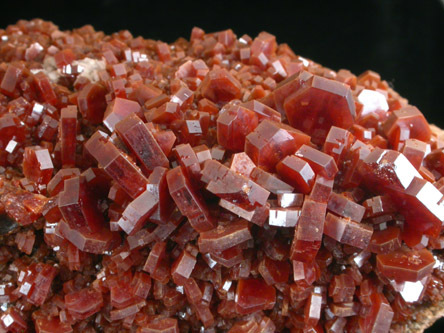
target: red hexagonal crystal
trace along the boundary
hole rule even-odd
[[[191,145],[187,144],[182,144],[175,147],[174,152],[179,164],[184,168],[182,169],[186,171],[188,179],[190,179],[195,186],[199,186],[199,182],[201,169],[199,160],[196,154]]]
[[[275,52],[277,48],[276,37],[266,32],[261,32],[253,41],[251,45],[251,53],[250,62],[255,65],[261,67],[265,67],[268,61]]]
[[[322,297],[323,299],[322,294],[321,294],[315,290],[320,288],[316,287],[314,291],[309,296],[306,303],[305,302],[304,315],[304,322],[309,325],[314,326],[316,326],[321,317]]]
[[[233,222],[229,222],[224,225],[218,225],[215,229],[207,231],[201,232],[198,242],[199,248],[201,252],[220,252],[237,245],[242,243],[252,238],[249,228],[248,222],[242,219],[240,219]]]
[[[56,196],[59,192],[63,191],[64,185],[64,180],[67,179],[80,175],[80,170],[77,168],[69,168],[65,169],[60,169],[48,183],[47,188],[48,193],[52,196]]]
[[[61,110],[61,114],[59,126],[60,141],[61,147],[61,155],[62,165],[65,167],[71,167],[75,166],[76,154],[77,120],[77,107],[73,106],[70,106]]]
[[[309,198],[306,198],[303,203],[301,215],[296,233],[298,239],[305,241],[317,241],[321,240],[322,236],[323,229],[327,205],[324,203],[317,202]]]
[[[370,251],[376,253],[387,254],[393,252],[401,247],[401,230],[397,227],[390,226],[386,229],[377,231],[374,232],[370,241],[369,247]]]
[[[304,281],[309,285],[311,285],[319,278],[320,274],[320,270],[319,266],[316,262],[306,263],[299,261],[294,260],[292,261],[293,265],[293,277],[294,281]]]
[[[416,169],[419,169],[421,166],[424,158],[430,151],[430,146],[426,143],[422,141],[415,139],[407,139],[401,151],[407,158]]]
[[[408,139],[417,139],[426,142],[430,141],[431,131],[429,125],[422,113],[414,106],[407,106],[399,110],[393,111],[384,123],[383,128],[384,132],[393,148],[398,150],[400,142],[401,143]]]
[[[51,84],[49,79],[45,74],[45,73],[41,71],[34,75],[33,79],[36,91],[41,101],[47,102],[48,103],[52,105],[56,105],[57,101],[57,97]]]
[[[276,301],[276,291],[274,287],[267,285],[265,281],[261,279],[249,278],[251,279],[241,279],[238,281],[235,300],[236,304],[236,311],[240,314],[248,314],[263,310],[271,309],[274,305]],[[260,293],[256,292],[260,289]]]
[[[64,190],[60,193],[58,205],[63,217],[69,224],[71,228],[78,229],[86,228],[88,230],[92,232],[96,232],[104,226],[104,220],[102,215],[98,208],[97,200],[95,199],[93,195],[88,189],[84,176],[76,176],[64,181]]]
[[[341,218],[334,215],[328,212],[325,222],[324,229],[324,233],[330,237],[342,243],[350,245],[359,248],[363,249],[367,248],[373,233],[373,228],[367,225],[355,222],[349,219],[345,218]]]
[[[106,89],[102,85],[98,83],[89,83],[81,89],[78,95],[77,100],[79,110],[83,117],[89,121],[93,124],[98,124],[102,122],[104,114],[106,107],[106,101],[105,97],[106,93]]]
[[[137,102],[117,97],[107,106],[103,119],[104,124],[111,132],[115,130],[115,125],[129,115],[134,113],[137,114],[139,113],[141,109],[139,104]]]
[[[291,208],[272,207],[269,211],[269,218],[268,222],[270,226],[285,227],[294,227],[296,226],[301,215],[301,209],[299,208],[289,207]]]
[[[153,321],[146,324],[141,327],[141,332],[144,333],[179,333],[179,327],[177,319],[173,318],[160,318],[158,319]]]
[[[315,173],[325,177],[332,180],[338,171],[337,165],[332,157],[313,148],[309,146],[304,144],[295,152],[295,156],[299,157],[309,163]]]
[[[65,295],[65,304],[66,308],[73,317],[80,320],[85,319],[97,312],[102,308],[103,304],[103,299],[101,293],[92,289],[85,288]]]
[[[52,176],[54,168],[51,157],[47,149],[45,149],[39,146],[32,146],[27,148],[26,146],[23,159],[23,172],[26,178],[30,180],[39,184],[48,184]]]
[[[223,251],[219,252],[214,252],[210,254],[210,256],[213,260],[222,265],[226,267],[230,268],[241,263],[243,260],[243,253],[241,248],[238,244],[238,246],[234,246]]]
[[[285,182],[291,185],[299,192],[306,194],[310,193],[315,181],[315,174],[313,170],[309,164],[305,161],[298,157],[293,155],[285,157],[282,161],[277,164],[276,168],[278,173]]]
[[[401,209],[406,219],[406,223],[418,232],[422,234],[423,233],[432,237],[438,237],[444,221],[444,215],[443,194],[434,186],[429,182],[416,176],[405,191],[405,192],[393,198],[399,209]]]
[[[49,199],[41,195],[31,193],[17,188],[12,191],[10,191],[2,195],[0,199],[0,202],[3,206],[6,213],[10,217],[19,224],[23,226],[28,225],[34,222],[41,216],[44,211],[45,206],[49,201]]]
[[[286,98],[298,90],[308,80],[314,76],[307,71],[302,70],[297,73],[290,76],[284,80],[280,82],[274,90],[267,96],[271,103],[265,103],[274,107],[283,115],[285,115],[284,104]]]
[[[170,194],[182,214],[188,217],[193,228],[198,232],[205,231],[212,229],[215,225],[213,218],[211,217],[207,206],[203,199],[201,194],[192,186],[190,182],[184,174],[181,167],[176,167],[176,168],[168,171],[167,176],[166,175]]]
[[[167,175],[168,169],[161,167],[156,167],[151,174],[148,179],[147,189],[155,198],[158,203],[153,212],[149,218],[150,220],[160,224],[165,224],[168,220],[171,214],[174,209],[174,204],[169,192],[168,187],[166,175]]]
[[[343,159],[344,159],[354,140],[354,137],[352,133],[344,129],[334,126],[332,126],[329,131],[323,146],[323,152],[333,157],[337,165],[339,166]]]
[[[313,76],[299,89],[285,99],[284,106],[285,111],[290,124],[299,129],[312,136],[312,140],[317,144],[323,144],[331,126],[336,126],[342,128],[349,128],[354,122],[356,116],[354,103],[351,92],[350,87],[337,81],[331,80],[318,76]],[[304,118],[304,122],[299,120]]]
[[[20,284],[18,292],[22,295],[25,296],[28,302],[35,305],[42,305],[47,298],[51,290],[52,283],[54,279],[57,274],[57,269],[52,265],[39,262],[40,263],[33,263],[23,272],[20,280]]]
[[[264,188],[272,193],[276,194],[286,192],[291,192],[295,189],[293,187],[287,184],[275,176],[259,168],[255,167],[250,174],[250,178],[258,184]]]
[[[14,95],[14,91],[21,75],[23,70],[11,64],[9,66],[8,64],[6,71],[0,84],[0,91],[4,94],[13,97]]]
[[[216,103],[225,103],[230,101],[234,99],[239,99],[241,96],[241,86],[238,80],[237,80],[226,70],[222,68],[213,68],[205,77],[200,86],[201,92],[204,97]]]
[[[8,309],[1,315],[0,320],[0,328],[6,332],[14,332],[12,333],[24,332],[28,330],[28,326],[26,322],[23,318],[21,314],[14,308],[12,307]]]
[[[202,172],[201,180],[207,184],[206,189],[221,198],[236,204],[239,205],[245,205],[248,209],[249,205],[252,208],[265,205],[270,193],[262,187],[250,180],[234,172],[217,161],[211,160],[206,162],[205,163]]]
[[[146,179],[139,170],[112,142],[108,141],[108,137],[105,133],[98,131],[91,137],[85,145],[86,150],[96,159],[99,164],[107,173],[111,177],[133,198],[135,198],[145,190],[147,181]]]
[[[387,254],[378,254],[376,257],[376,262],[379,272],[386,277],[398,281],[409,281],[416,282],[427,276],[432,272],[435,260],[431,252],[426,249],[418,250],[412,250],[404,247]]]
[[[251,173],[256,166],[252,160],[250,158],[245,152],[241,152],[243,153],[239,153],[233,154],[231,161],[230,168],[230,169],[237,173],[242,175],[243,176],[249,178]],[[211,159],[211,155],[210,158],[208,159]]]
[[[249,207],[245,207],[245,205],[239,205],[221,198],[219,202],[219,206],[226,209],[239,217],[256,224],[262,227],[268,218],[270,205],[268,203],[263,206]]]
[[[352,219],[352,220],[360,223],[362,219],[366,210],[365,207],[358,204],[349,199],[342,195],[336,193],[332,193],[328,201],[327,209],[332,212],[340,216]]]
[[[171,274],[173,278],[174,279],[177,274],[181,278],[188,279],[190,276],[194,268],[197,261],[196,258],[187,251],[184,250],[175,261],[172,265],[171,270]]]
[[[142,170],[147,174],[151,173],[155,167],[159,166],[164,167],[169,167],[169,162],[159,145],[152,134],[138,116],[134,112],[114,125],[116,131],[128,147],[137,158],[141,165]]]
[[[277,122],[281,122],[281,114],[277,111],[267,105],[264,104],[257,100],[251,100],[247,102],[242,104],[242,106],[248,109],[253,111],[258,115],[259,121],[260,122],[263,120],[267,119],[272,120]]]
[[[355,291],[355,283],[352,277],[348,274],[341,274],[333,277],[333,278],[329,286],[329,296],[332,297],[335,303],[348,302],[352,302]]]
[[[404,191],[411,183],[414,177],[422,178],[417,171],[411,164],[404,155],[393,150],[385,150],[378,148],[376,148],[368,155],[360,166],[360,173],[365,176],[364,181],[367,187],[375,193],[391,190]]]
[[[261,260],[258,266],[258,270],[262,277],[268,285],[271,285],[279,283],[287,283],[290,273],[290,264],[286,261],[279,261],[271,259],[266,256]]]
[[[105,253],[106,251],[110,251],[117,247],[120,243],[121,239],[118,233],[112,232],[105,228],[100,229],[96,232],[89,232],[86,228],[78,229],[72,229],[69,224],[62,220],[58,225],[56,230],[66,239],[76,246],[79,250],[90,253],[101,254]]]
[[[245,151],[255,164],[267,171],[274,171],[277,163],[285,157],[294,153],[301,145],[310,143],[310,137],[307,135],[287,125],[268,120],[265,120],[251,133],[246,137],[245,146]]]
[[[159,203],[159,199],[152,193],[148,189],[141,194],[135,199],[131,202],[128,205],[123,212],[121,217],[117,223],[123,231],[125,231],[129,235],[133,235],[142,228],[147,221],[148,217],[155,211]]]
[[[250,133],[257,127],[259,120],[256,113],[244,107],[237,105],[230,105],[227,107],[222,109],[217,120],[217,135],[218,143],[225,148],[234,151],[242,151],[244,148],[246,136]]]
[[[61,333],[69,333],[73,332],[72,325],[66,322],[61,322],[57,317],[53,317],[49,319],[45,318],[40,318],[35,321],[35,329],[37,333],[50,333],[54,332]]]

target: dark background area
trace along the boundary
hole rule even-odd
[[[52,21],[64,31],[90,23],[98,30],[104,30],[107,34],[127,28],[135,36],[141,35],[147,38],[160,39],[170,43],[180,36],[188,38],[193,26],[198,26],[209,32],[231,28],[239,36],[246,33],[253,37],[264,30],[276,35],[279,43],[288,43],[295,52],[335,70],[347,68],[357,75],[368,69],[379,72],[384,79],[391,83],[398,92],[421,110],[430,122],[444,127],[444,108],[442,102],[444,95],[444,59],[442,51],[444,44],[444,0],[426,0],[312,1],[308,0],[287,2],[277,1],[185,1],[176,2],[166,1],[132,0],[72,1],[32,1],[34,2],[12,1],[2,2],[0,12],[2,28],[19,20],[37,17]],[[444,332],[444,324],[442,320],[427,332]]]

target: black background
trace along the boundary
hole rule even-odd
[[[245,1],[160,1],[103,0],[99,1],[35,1],[29,2],[9,0],[0,4],[1,28],[14,23],[19,19],[29,19],[37,17],[52,21],[64,30],[91,24],[97,29],[110,33],[127,28],[135,36],[141,35],[147,38],[160,39],[170,43],[180,36],[188,38],[193,26],[198,26],[209,32],[232,28],[238,36],[246,33],[253,37],[264,30],[276,35],[279,43],[288,43],[296,53],[311,59],[335,70],[347,68],[357,75],[368,69],[378,71],[384,79],[391,83],[398,92],[421,110],[430,122],[444,127],[444,108],[442,102],[444,95],[444,70],[442,49],[444,45],[444,0],[428,0],[312,1],[308,0],[287,2],[270,0],[249,2]],[[444,332],[444,322],[440,322],[427,332]]]

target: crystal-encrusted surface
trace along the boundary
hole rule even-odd
[[[193,27],[189,40],[181,38],[170,44],[134,36],[126,30],[107,36],[89,26],[62,32],[53,23],[37,20],[19,22],[0,31],[0,332],[273,332],[384,332],[417,318],[416,308],[438,305],[444,298],[444,269],[442,264],[444,208],[444,135],[428,124],[422,112],[398,95],[376,72],[367,71],[358,76],[343,68],[336,72],[300,56],[269,33],[237,36],[231,29],[210,33]]]

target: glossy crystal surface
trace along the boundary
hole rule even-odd
[[[255,164],[267,171],[274,171],[277,163],[287,156],[292,154],[303,144],[310,143],[310,137],[307,135],[287,125],[267,120],[264,120],[253,132],[247,136],[245,143],[245,151]]]
[[[324,142],[329,130],[331,126],[336,126],[342,128],[348,128],[354,123],[356,115],[355,108],[350,87],[342,83],[319,76],[314,76],[307,81],[296,91],[286,98],[283,106],[290,124],[295,127],[311,135],[314,143],[321,144]],[[306,118],[302,123],[298,120],[302,118]]]
[[[146,175],[152,172],[155,167],[159,166],[168,168],[169,162],[155,138],[142,121],[136,114],[130,114],[115,125],[115,129],[116,131],[128,147],[140,162],[142,169]]]
[[[62,31],[52,23],[38,19],[21,21],[0,30],[0,332],[317,332],[388,332],[421,317],[417,312],[442,303],[444,296],[444,269],[442,264],[444,208],[444,136],[436,127],[429,125],[420,111],[401,96],[378,74],[369,70],[357,76],[344,68],[337,72],[294,53],[287,44],[278,44],[276,37],[263,31],[257,36],[237,36],[231,29],[209,33],[193,27],[189,40],[181,37],[171,44],[135,36],[125,30],[107,36],[88,25],[71,31]]]

